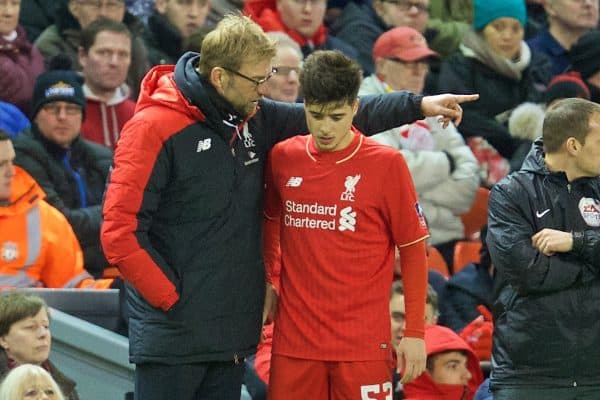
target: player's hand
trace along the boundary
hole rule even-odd
[[[425,371],[426,365],[426,354],[425,343],[423,339],[415,338],[403,337],[400,342],[397,348],[398,371],[403,371],[401,382],[403,384],[407,383],[420,376]]]
[[[439,94],[441,95],[427,96],[423,97],[421,105],[421,111],[425,117],[431,117],[440,116],[440,122],[445,129],[448,126],[449,122],[453,121],[455,125],[459,125],[462,119],[463,111],[460,104],[466,102],[474,101],[479,98],[479,94],[464,95],[446,94]]]
[[[263,325],[267,324],[273,321],[277,307],[277,303],[278,297],[273,285],[267,282],[266,287],[265,300],[263,310],[263,315],[262,319]]]
[[[553,229],[545,228],[532,236],[532,244],[535,248],[546,256],[550,256],[557,252],[562,253],[571,251],[573,247],[573,240],[572,233]]]

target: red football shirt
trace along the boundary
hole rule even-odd
[[[280,260],[270,259],[279,252],[266,252],[267,273],[281,261],[279,300],[273,339],[273,353],[292,357],[322,360],[351,361],[389,359],[391,353],[389,303],[394,261],[394,246],[408,246],[429,237],[408,168],[400,152],[372,141],[355,130],[353,142],[343,150],[331,152],[319,152],[310,136],[297,136],[275,146],[270,155],[266,179],[267,190],[265,211],[267,218],[279,218]],[[406,312],[417,316],[417,326],[407,326],[407,330],[422,336],[426,283],[426,264],[402,267],[404,280],[418,283],[413,288],[405,287],[405,296],[422,298],[421,307]],[[277,229],[267,229],[265,241],[277,241],[270,235]]]

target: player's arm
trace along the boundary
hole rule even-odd
[[[273,170],[277,168],[276,149],[274,149],[267,161],[265,175],[265,204],[263,224],[263,255],[265,264],[266,284],[265,302],[263,310],[263,324],[270,322],[274,319],[275,312],[277,307],[277,290],[281,266],[280,229],[280,214],[281,202],[276,185]]]

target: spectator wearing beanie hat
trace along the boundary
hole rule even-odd
[[[84,254],[85,269],[94,276],[100,277],[107,263],[100,246],[101,204],[104,187],[112,160],[112,152],[103,146],[92,143],[80,137],[80,129],[85,113],[85,98],[82,90],[80,77],[73,71],[61,69],[49,71],[39,76],[35,82],[31,116],[32,126],[14,139],[17,165],[26,170],[37,182],[46,194],[48,202],[63,213],[71,225],[79,241]]]
[[[600,104],[600,31],[594,30],[582,36],[572,48],[570,53],[570,57],[572,61],[572,69],[580,73],[582,77],[589,89],[591,94],[591,100]]]
[[[523,40],[526,17],[525,0],[474,0],[474,16],[473,29],[466,34],[458,52],[442,63],[438,84],[439,92],[480,93],[479,101],[463,106],[465,116],[460,130],[465,138],[482,137],[490,144],[505,158],[510,160],[520,146],[529,147],[529,143],[513,138],[508,131],[507,122],[510,111],[525,101],[542,101],[542,90],[550,79],[550,63],[546,57],[530,50]]]
[[[571,67],[571,61],[569,56],[573,45],[587,32],[596,27],[598,23],[598,1],[549,0],[545,0],[544,5],[545,12],[547,19],[548,27],[542,30],[539,34],[528,41],[529,46],[534,50],[541,52],[547,56],[552,62],[552,76],[564,73]]]
[[[43,106],[49,103],[60,102],[64,102],[78,105],[82,121],[85,114],[85,107],[86,103],[81,84],[81,78],[74,72],[70,70],[51,70],[39,76],[35,83],[32,100],[31,115],[32,121]]]

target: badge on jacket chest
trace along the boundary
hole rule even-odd
[[[3,261],[7,262],[11,262],[17,259],[18,257],[18,247],[16,243],[12,242],[3,242],[2,245],[0,252],[0,257]]]
[[[589,226],[594,227],[600,227],[600,203],[597,199],[583,197],[579,202],[579,210],[584,220]]]

